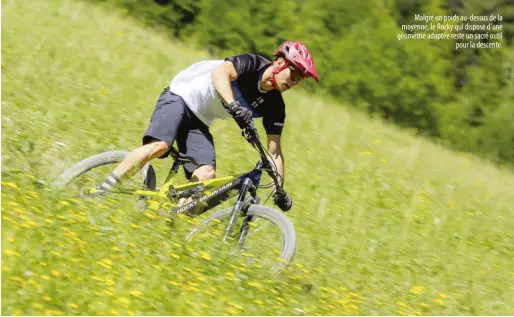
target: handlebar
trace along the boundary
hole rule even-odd
[[[274,163],[272,160],[268,159],[269,154],[263,147],[261,142],[256,128],[252,119],[249,125],[244,129],[242,134],[245,138],[259,153],[261,157],[261,161],[271,179],[272,179],[275,185],[274,203],[283,211],[287,211],[291,209],[292,205],[292,200],[290,196],[284,191],[283,186],[283,182],[279,181],[278,177],[280,176]]]
[[[268,158],[269,154],[264,148],[260,140],[258,132],[256,128],[253,120],[251,120],[251,123],[244,129],[242,133],[246,140],[257,150],[261,157],[261,160],[268,174],[273,181],[275,185],[276,193],[280,195],[280,194],[284,193],[283,186],[283,182],[279,181],[278,177],[280,177],[273,162]]]

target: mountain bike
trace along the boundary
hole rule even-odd
[[[218,233],[224,242],[237,240],[239,252],[257,262],[278,270],[287,266],[293,258],[296,247],[296,235],[292,222],[281,212],[261,204],[256,192],[260,188],[274,188],[268,199],[273,195],[275,204],[281,206],[280,200],[287,195],[283,188],[283,183],[270,155],[261,143],[257,130],[252,122],[241,134],[259,152],[260,158],[252,171],[236,175],[221,177],[204,181],[176,184],[175,179],[181,165],[191,163],[200,166],[193,158],[182,153],[172,147],[169,152],[174,161],[164,183],[160,188],[156,188],[156,172],[149,162],[128,180],[124,180],[111,192],[105,196],[129,195],[146,205],[145,210],[158,211],[165,210],[168,215],[184,215],[194,218],[206,213],[230,198],[238,196],[232,207],[220,210],[200,221],[186,237],[187,242],[199,236],[211,238]],[[92,156],[77,163],[62,173],[53,183],[55,189],[77,190],[81,198],[91,198],[107,176],[129,153],[125,151],[109,151]],[[272,181],[261,186],[261,177],[265,171]],[[180,200],[189,199],[185,205],[179,205]],[[215,229],[220,225],[225,225],[224,230]],[[292,206],[282,207],[280,209],[287,209]]]

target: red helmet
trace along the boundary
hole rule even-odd
[[[303,76],[307,78],[310,77],[314,78],[319,83],[319,78],[312,57],[304,44],[300,42],[285,41],[282,45],[276,49],[273,55],[279,57],[279,56],[283,57],[288,61],[295,65],[303,74]]]

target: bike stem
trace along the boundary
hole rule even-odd
[[[244,204],[245,198],[248,191],[253,187],[252,182],[250,178],[245,178],[241,187],[238,198],[234,205],[233,210],[232,210],[229,222],[225,230],[225,233],[222,241],[225,242],[227,239],[232,233],[237,217],[238,214],[241,210]]]

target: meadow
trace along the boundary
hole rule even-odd
[[[156,213],[134,212],[133,202],[85,201],[61,196],[48,188],[51,181],[73,163],[99,152],[138,147],[160,92],[178,71],[197,61],[216,58],[199,49],[173,40],[166,32],[143,26],[122,12],[72,0],[45,0],[23,1],[7,0],[2,2],[2,264],[2,315],[399,315],[514,315],[514,173],[510,169],[493,164],[469,154],[450,151],[409,131],[370,117],[324,95],[310,95],[298,88],[286,93],[287,117],[283,137],[286,172],[286,189],[294,199],[294,208],[286,215],[293,221],[298,237],[298,250],[292,265],[280,275],[273,275],[265,268],[249,268],[222,245],[207,249],[200,243],[183,243],[183,236],[191,227],[190,219],[180,219],[172,232],[166,218]],[[212,126],[217,152],[217,174],[223,176],[252,169],[259,156],[242,138],[235,122],[219,121]],[[154,161],[160,183],[164,180],[171,159]]]

